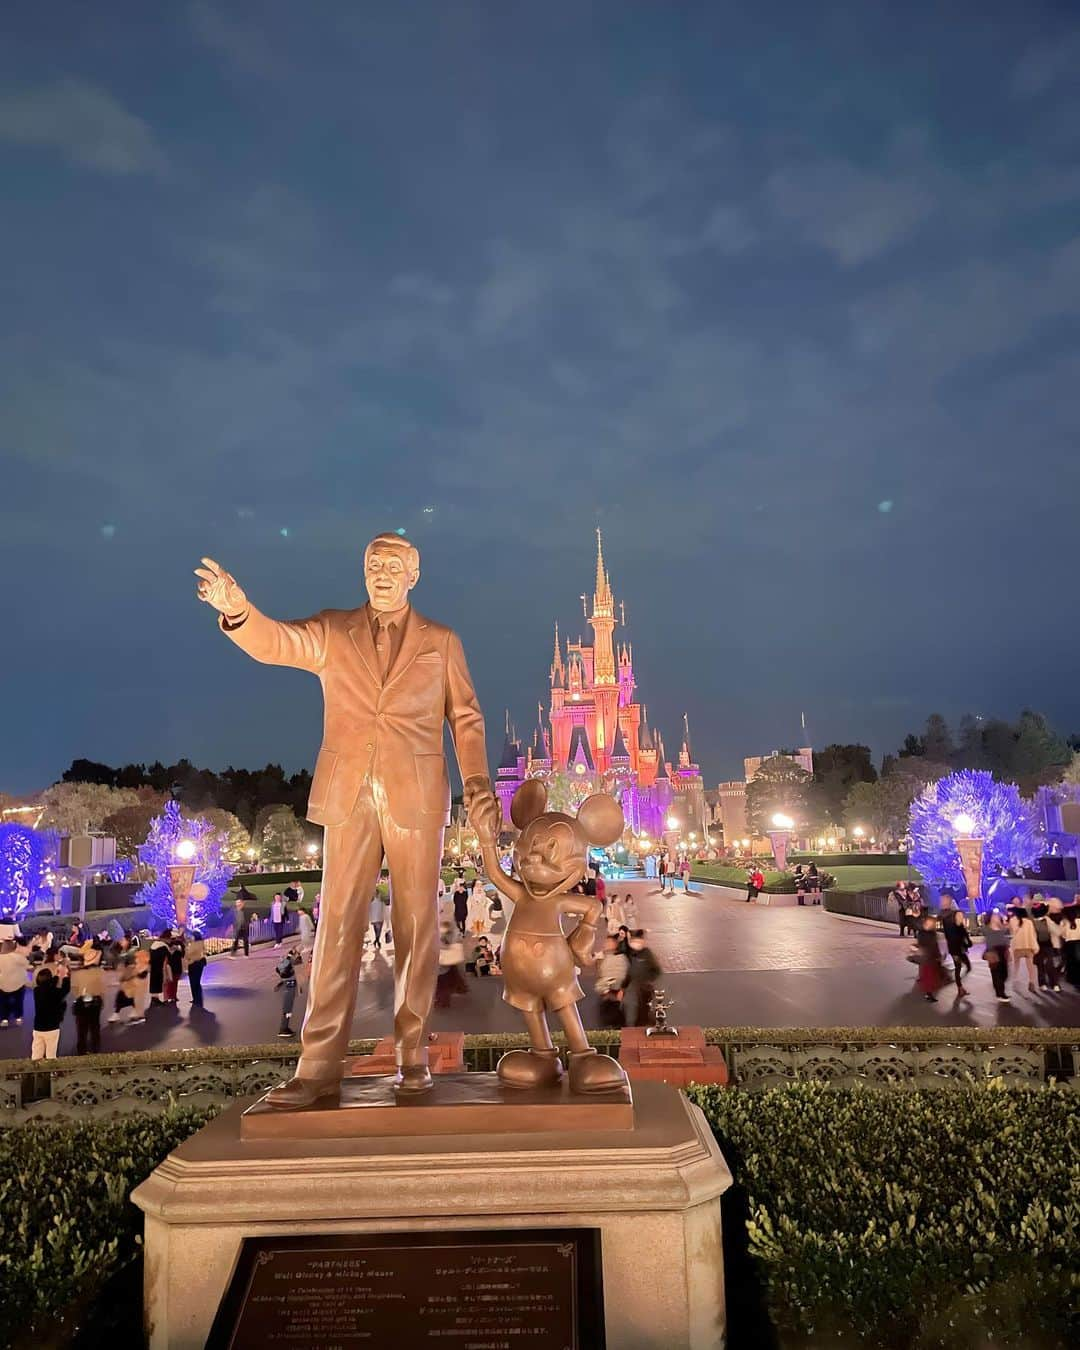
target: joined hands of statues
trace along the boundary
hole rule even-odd
[[[470,824],[476,832],[481,844],[493,845],[497,839],[503,810],[495,793],[488,790],[474,795],[468,807],[468,816]]]
[[[227,617],[234,617],[243,613],[248,607],[246,594],[232,576],[212,559],[203,557],[201,567],[195,569],[195,574],[200,578],[197,588],[197,597]]]

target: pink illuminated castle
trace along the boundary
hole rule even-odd
[[[704,838],[705,810],[702,777],[690,753],[688,722],[684,716],[684,738],[676,767],[665,760],[663,739],[649,727],[645,708],[636,700],[632,645],[625,641],[615,644],[614,629],[625,624],[623,606],[617,606],[603,557],[601,532],[597,530],[596,571],[591,614],[585,614],[593,633],[593,644],[566,641],[564,654],[556,623],[553,656],[549,672],[550,704],[546,724],[542,704],[538,706],[538,721],[530,746],[523,751],[507,720],[507,735],[497,774],[497,791],[503,806],[504,822],[509,830],[509,800],[525,777],[543,777],[547,783],[553,809],[572,809],[592,791],[612,791],[621,801],[628,829],[635,835],[657,838],[672,828],[667,822],[677,818],[679,832]]]

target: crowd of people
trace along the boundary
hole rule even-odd
[[[1061,993],[1070,988],[1080,990],[1080,894],[1068,906],[1058,897],[1047,898],[1032,890],[1025,898],[980,914],[974,934],[968,918],[950,893],[943,892],[937,914],[927,906],[918,887],[899,881],[890,896],[898,911],[900,935],[914,937],[916,946],[908,958],[918,967],[916,986],[927,1001],[936,1002],[939,990],[952,979],[957,999],[971,997],[963,979],[972,977],[973,964],[969,954],[978,939],[982,940],[981,960],[987,965],[997,1001],[1010,1003],[1009,987],[1026,987],[1028,994]]]
[[[23,1026],[28,991],[32,996],[33,1012],[31,1059],[56,1058],[62,1025],[70,1007],[76,1030],[76,1054],[97,1053],[101,1046],[101,1024],[106,998],[105,957],[117,975],[112,1010],[107,1018],[108,1024],[130,1025],[145,1022],[149,1006],[177,1002],[180,981],[186,973],[193,1007],[202,1007],[201,977],[207,963],[202,932],[163,929],[153,938],[125,930],[115,939],[86,935],[82,924],[76,921],[66,941],[59,943],[51,930],[28,937],[18,933],[0,941],[0,1028]]]

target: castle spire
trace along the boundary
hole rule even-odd
[[[616,670],[612,636],[615,623],[615,604],[603,557],[601,530],[597,527],[596,583],[593,598],[593,609],[589,622],[594,631],[594,681],[599,686],[616,684]]]

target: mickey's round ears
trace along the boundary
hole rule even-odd
[[[527,779],[515,792],[511,805],[511,820],[515,827],[521,830],[531,821],[543,813],[547,803],[547,792],[542,782],[537,779]]]
[[[620,804],[608,793],[598,793],[587,798],[582,804],[578,812],[577,819],[589,841],[594,844],[604,846],[614,843],[622,834],[625,826],[623,814]]]

